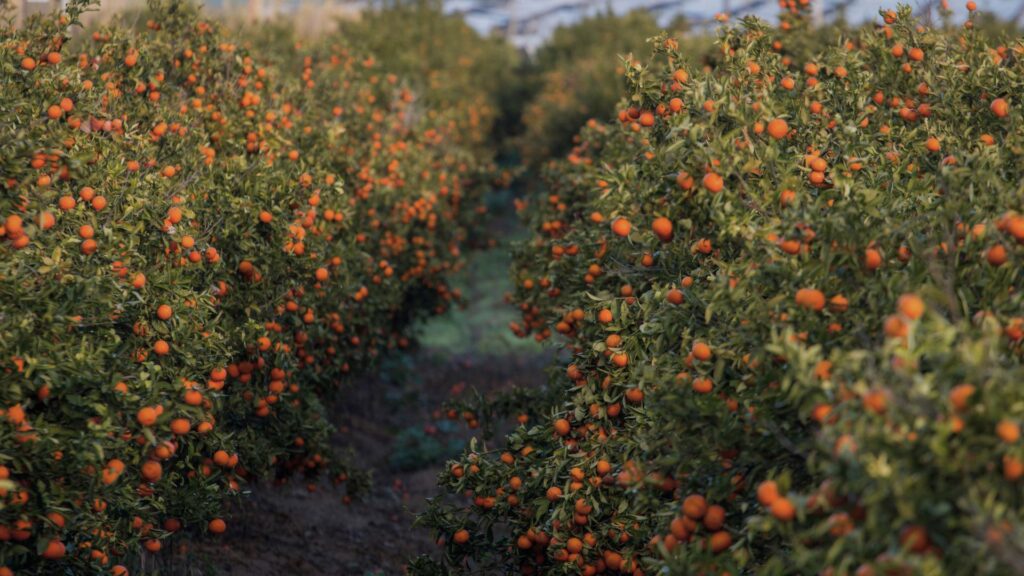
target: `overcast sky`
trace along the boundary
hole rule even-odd
[[[755,4],[755,0],[445,0],[446,10],[464,14],[468,22],[484,34],[496,27],[501,27],[510,21],[519,23],[520,30],[510,38],[517,44],[528,49],[535,47],[558,26],[571,24],[583,17],[608,10],[623,14],[639,7],[655,11],[663,25],[679,14],[687,16],[691,21],[706,20],[718,12]],[[898,3],[878,0],[854,0],[846,9],[847,19],[854,22],[876,19],[880,7],[895,8]],[[980,9],[990,11],[1007,18],[1016,13],[1024,0],[978,0]],[[745,11],[773,21],[778,11],[777,0],[763,0],[760,6]],[[956,17],[961,19],[966,17],[965,0],[949,0]],[[927,5],[927,0],[916,0],[908,3],[917,10]],[[836,0],[825,3],[826,8],[837,4]]]

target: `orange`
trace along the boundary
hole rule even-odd
[[[157,411],[151,407],[143,407],[137,412],[136,419],[143,426],[151,426],[156,423],[158,415]]]
[[[1020,458],[1010,455],[1004,455],[1002,459],[1004,478],[1009,481],[1017,481],[1024,478],[1024,461]]]
[[[990,105],[990,109],[996,117],[1003,118],[1009,114],[1009,104],[1004,98],[995,98]]]
[[[555,421],[554,425],[554,429],[556,433],[560,436],[564,436],[568,435],[571,429],[571,425],[568,420],[563,418]]]
[[[729,548],[732,544],[732,537],[730,533],[724,530],[713,533],[709,538],[708,541],[709,546],[714,553],[720,553]]]
[[[989,248],[985,255],[987,262],[994,267],[999,267],[1006,263],[1008,259],[1007,249],[1001,244],[997,244]]]
[[[51,560],[56,560],[65,556],[66,548],[64,544],[59,540],[55,539],[50,539],[46,545],[41,555],[44,559]]]
[[[216,534],[223,534],[226,530],[226,524],[224,520],[219,518],[213,518],[208,524],[208,528],[211,533]]]
[[[702,184],[707,191],[714,193],[718,193],[723,189],[724,185],[723,177],[713,172],[709,172],[702,178]]]
[[[905,317],[911,320],[917,320],[925,313],[925,302],[918,296],[912,293],[908,293],[903,295],[898,299],[897,306],[900,313]]]
[[[883,260],[881,253],[877,249],[871,248],[865,249],[864,260],[864,264],[867,269],[871,271],[876,270],[882,266]]]
[[[705,527],[712,532],[721,530],[724,526],[726,515],[725,509],[721,506],[717,505],[711,505],[708,508],[702,522]]]
[[[768,480],[759,484],[757,490],[757,497],[759,502],[766,507],[771,507],[774,502],[778,500],[780,496],[776,482]]]
[[[170,347],[169,343],[162,339],[160,339],[155,342],[153,346],[153,350],[157,355],[162,356],[167,355],[170,351]]]
[[[801,307],[816,311],[822,310],[826,303],[825,296],[820,290],[804,288],[797,291],[795,298],[796,303]]]
[[[631,223],[626,218],[616,218],[611,225],[612,232],[621,237],[625,237],[628,236],[631,230]]]
[[[774,139],[779,140],[785,137],[789,131],[789,127],[786,121],[780,118],[776,118],[768,122],[767,127],[767,133]]]
[[[700,361],[709,361],[712,357],[712,352],[710,347],[706,343],[697,341],[692,346],[691,353],[694,357],[696,359]]]
[[[171,420],[170,425],[170,429],[173,434],[178,435],[184,435],[188,433],[191,429],[191,424],[188,419],[182,418]]]
[[[652,229],[656,236],[663,242],[667,242],[671,240],[673,236],[673,224],[668,218],[662,217],[657,217],[652,224]]]
[[[963,411],[967,409],[970,397],[975,393],[976,389],[973,385],[966,383],[955,386],[950,392],[949,397],[951,404],[956,411]]]
[[[1014,422],[1004,419],[999,422],[996,427],[996,434],[1002,441],[1008,444],[1013,444],[1019,441],[1021,433],[1020,426]]]
[[[162,478],[163,470],[162,466],[157,460],[148,460],[144,463],[143,463],[140,470],[142,478],[148,482],[156,482]]]
[[[795,517],[796,511],[794,506],[791,501],[784,497],[778,497],[770,506],[771,514],[778,519],[785,522],[792,521]]]
[[[705,394],[710,393],[713,389],[713,381],[709,378],[695,378],[692,383],[692,389],[696,392],[701,394]]]
[[[691,494],[685,498],[681,508],[685,516],[694,520],[699,520],[704,517],[708,509],[707,503],[704,497],[698,494]]]

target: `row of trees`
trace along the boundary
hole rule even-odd
[[[80,28],[80,17],[94,5],[87,0],[70,0],[63,11],[0,32],[0,305],[0,574],[125,574],[141,555],[154,554],[184,534],[217,534],[231,529],[222,507],[255,479],[325,478],[357,494],[366,478],[331,451],[324,405],[348,379],[384,353],[409,346],[409,325],[423,315],[441,313],[460,298],[445,282],[479,228],[482,194],[498,176],[484,137],[497,117],[486,83],[468,82],[471,72],[511,51],[467,51],[459,58],[428,63],[438,82],[425,83],[402,62],[382,62],[372,41],[389,22],[367,20],[332,36],[305,42],[275,24],[232,33],[187,2],[153,0],[146,11],[98,28]],[[477,39],[465,25],[431,11],[432,22],[447,29],[450,51]]]
[[[545,186],[520,208],[534,236],[517,248],[514,300],[524,314],[515,332],[564,344],[570,355],[546,385],[552,401],[531,407],[542,414],[495,444],[475,443],[441,475],[441,482],[461,505],[438,499],[420,521],[436,530],[444,558],[414,562],[414,573],[633,574],[1010,574],[1024,571],[1024,444],[1019,436],[1024,417],[1020,256],[1024,230],[1021,208],[1021,42],[977,30],[974,14],[963,26],[923,27],[906,8],[882,12],[882,26],[824,32],[808,28],[806,3],[786,2],[777,28],[752,18],[722,27],[712,53],[696,59],[669,36],[652,42],[650,58],[620,60],[626,81],[616,119],[589,121],[566,158],[546,167]]]

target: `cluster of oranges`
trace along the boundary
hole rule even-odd
[[[420,90],[338,37],[301,48],[290,35],[257,42],[224,32],[188,2],[151,1],[146,28],[118,23],[84,34],[77,23],[91,2],[71,0],[62,13],[29,20],[23,28],[0,33],[0,135],[5,140],[0,156],[0,377],[0,573],[126,573],[139,554],[158,552],[178,533],[226,531],[221,505],[254,478],[327,475],[338,482],[361,480],[331,455],[323,403],[345,378],[389,350],[410,345],[404,330],[415,317],[445,310],[458,295],[444,280],[458,265],[492,169],[474,147],[489,118],[478,114],[469,123],[458,107],[426,108]]]
[[[516,252],[514,299],[524,314],[512,330],[544,339],[558,332],[571,357],[549,384],[557,391],[545,417],[512,431],[498,451],[475,445],[441,477],[449,491],[470,497],[464,506],[436,505],[423,517],[439,534],[450,574],[515,565],[522,574],[857,574],[1007,574],[1019,570],[1024,531],[1024,402],[1022,350],[1021,181],[1024,127],[1020,101],[1024,41],[1003,41],[976,29],[974,11],[965,26],[930,30],[912,19],[909,8],[882,12],[879,26],[820,32],[808,27],[809,3],[785,1],[781,28],[751,19],[722,29],[713,66],[692,71],[674,39],[658,39],[651,62],[627,67],[628,91],[617,121],[588,123],[568,158],[547,170],[547,189],[518,208],[535,235]],[[441,567],[424,561],[416,565],[425,575]]]

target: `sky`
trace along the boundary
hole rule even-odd
[[[773,21],[778,11],[777,0],[465,0],[445,0],[445,11],[463,14],[469,24],[486,35],[495,27],[502,27],[511,21],[518,23],[517,29],[509,38],[514,44],[531,51],[559,26],[568,25],[586,16],[609,10],[622,14],[640,8],[653,10],[662,23],[666,24],[678,15],[686,15],[690,21],[706,20],[718,12],[750,6],[742,14],[754,14]],[[896,1],[868,0],[847,0],[846,16],[849,21],[857,23],[877,18],[879,8],[896,8]],[[1018,10],[1024,0],[978,0],[979,8],[1008,18]],[[966,18],[965,0],[949,0],[956,19]],[[928,0],[903,0],[917,11],[928,5]],[[826,10],[837,5],[839,0],[825,1]]]

